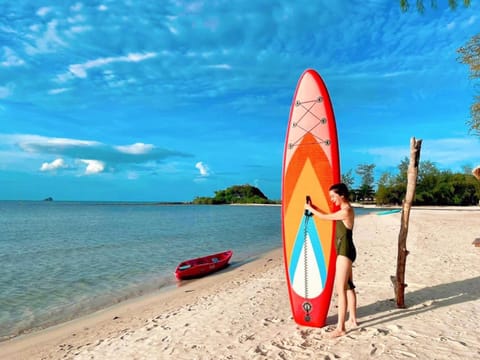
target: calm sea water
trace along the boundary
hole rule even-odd
[[[176,285],[173,273],[176,265],[183,260],[229,249],[235,251],[231,263],[234,267],[260,254],[281,246],[281,208],[277,206],[208,206],[67,202],[24,202],[0,201],[0,341],[31,330],[50,326],[83,315],[132,297]]]

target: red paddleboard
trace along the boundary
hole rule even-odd
[[[333,289],[336,256],[335,245],[335,222],[322,220],[306,215],[303,207],[309,195],[313,203],[325,212],[336,211],[329,199],[329,187],[340,181],[339,153],[336,127],[333,109],[327,89],[319,74],[310,68],[304,72],[299,79],[291,107],[284,151],[282,182],[282,230],[285,267],[292,313],[297,324],[321,328],[325,325]]]

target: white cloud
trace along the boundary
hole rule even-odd
[[[80,14],[75,14],[77,15],[72,16],[67,19],[67,22],[71,24],[83,23],[86,20],[84,16]]]
[[[210,172],[208,166],[202,162],[197,162],[195,165],[195,167],[199,170],[200,174],[200,176],[205,177],[209,176],[210,174]]]
[[[87,165],[85,170],[85,174],[87,175],[96,174],[103,172],[105,168],[105,163],[101,161],[95,160],[82,159],[79,161]]]
[[[50,53],[56,51],[58,47],[63,47],[67,46],[67,43],[61,39],[57,32],[58,20],[51,20],[47,25],[47,29],[42,35],[38,37],[34,37],[32,34],[28,36],[33,39],[34,45],[35,46],[28,44],[25,49],[28,55],[34,55],[44,53]]]
[[[124,153],[137,155],[140,154],[145,154],[151,151],[154,147],[153,145],[149,144],[139,143],[135,143],[135,144],[124,146],[116,146],[115,148],[119,151]]]
[[[107,168],[115,169],[116,172],[124,169],[132,164],[153,164],[155,167],[166,159],[173,157],[189,157],[192,155],[158,147],[150,144],[138,143],[126,146],[114,146],[95,141],[82,140],[65,138],[51,138],[42,136],[26,134],[16,134],[12,135],[0,133],[0,146],[5,145],[29,155],[30,158],[36,157],[53,156],[57,158],[72,159],[82,163],[88,165],[87,174],[101,172]]]
[[[40,24],[33,24],[29,26],[28,29],[33,32],[39,32],[41,29]]]
[[[79,2],[76,3],[69,8],[73,11],[79,11],[83,8],[83,4]]]
[[[25,151],[30,152],[40,152],[43,150],[50,149],[50,152],[55,151],[53,150],[60,151],[63,149],[75,147],[81,147],[85,148],[89,147],[98,146],[99,142],[82,140],[63,138],[50,138],[41,136],[33,135],[19,135],[15,137],[17,142],[18,146]]]
[[[0,24],[0,31],[3,32],[7,34],[14,35],[18,34],[18,31],[12,27],[9,26],[5,24]]]
[[[42,7],[38,9],[36,13],[38,16],[43,17],[49,13],[52,9],[49,7]]]
[[[4,51],[3,59],[0,63],[1,66],[8,67],[21,66],[25,64],[25,61],[19,57],[17,55],[11,48],[7,47],[3,47],[3,53]]]
[[[174,35],[178,35],[179,32],[174,26],[167,24],[166,25],[170,32]]]
[[[73,33],[81,33],[86,32],[92,30],[92,27],[90,26],[82,26],[78,25],[80,26],[75,26],[71,27],[70,31]]]
[[[402,76],[410,75],[412,73],[409,71],[397,71],[395,72],[388,72],[381,74],[377,74],[379,75],[372,73],[367,76],[367,78],[372,77],[387,78],[401,77]]]
[[[53,161],[49,163],[47,162],[43,163],[40,169],[42,171],[54,171],[61,168],[66,168],[67,166],[62,158],[58,158]]]
[[[118,58],[118,61],[137,62],[145,60],[156,56],[156,54],[152,52],[148,52],[150,53],[141,54],[137,53],[131,53],[126,56],[127,60],[123,57]]]
[[[47,92],[51,95],[54,95],[62,93],[71,90],[68,88],[55,88],[57,89],[52,89]]]
[[[64,83],[68,81],[72,80],[76,77],[70,72],[68,72],[61,74],[57,74],[55,80],[55,81],[59,83]]]
[[[79,78],[85,78],[87,77],[87,73],[86,70],[88,65],[76,64],[69,66],[69,71],[74,75]]]
[[[231,65],[227,64],[215,64],[217,65],[212,65],[208,66],[208,68],[219,69],[226,70],[230,70],[232,69]]]
[[[99,5],[97,9],[100,11],[104,11],[108,10],[108,7],[106,5],[102,4],[100,5]]]
[[[464,22],[464,26],[466,26],[467,27],[475,24],[477,19],[477,16],[473,15],[474,16],[469,17],[467,21]]]
[[[87,73],[88,70],[104,66],[112,63],[123,62],[138,62],[146,60],[157,56],[157,54],[153,52],[149,52],[145,53],[131,53],[125,56],[113,57],[100,58],[93,60],[88,61],[84,63],[78,64],[73,64],[69,66],[69,72],[74,75],[78,78],[86,78],[88,74]],[[63,75],[60,75],[56,78],[60,81],[65,81],[71,79],[67,76]]]

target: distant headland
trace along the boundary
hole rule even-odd
[[[193,200],[192,204],[206,204],[210,205],[225,204],[278,204],[279,201],[270,200],[265,196],[261,190],[256,187],[247,184],[245,185],[235,185],[223,190],[215,191],[215,197],[197,197]]]

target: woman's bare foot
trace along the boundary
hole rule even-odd
[[[357,319],[350,319],[349,322],[350,327],[353,328],[358,327],[359,324],[358,323],[356,320]]]
[[[331,338],[337,338],[345,335],[346,333],[346,331],[341,329],[336,328],[330,333],[329,333],[328,337]]]

